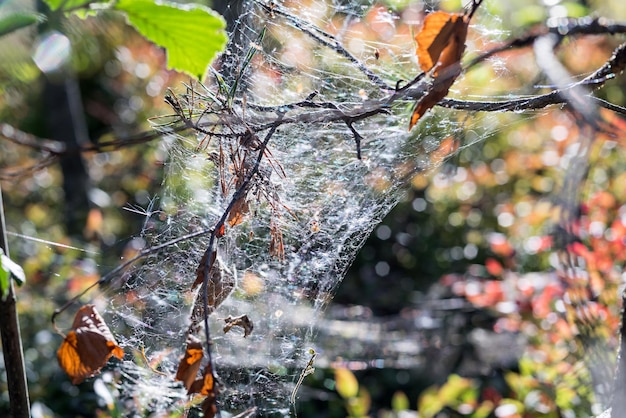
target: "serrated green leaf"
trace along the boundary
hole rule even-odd
[[[4,36],[17,30],[31,25],[41,23],[45,21],[46,17],[43,15],[38,13],[20,12],[16,12],[0,18],[0,36]]]
[[[113,8],[126,13],[128,21],[134,27],[145,37],[156,44],[166,49],[168,68],[178,70],[202,79],[208,66],[225,47],[227,40],[224,19],[212,10],[200,5],[179,5],[174,3],[164,2],[155,3],[149,0],[120,0]]]

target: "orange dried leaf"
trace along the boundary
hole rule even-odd
[[[429,14],[425,17],[422,29],[416,36],[417,48],[416,52],[421,69],[425,72],[435,68],[433,75],[437,76],[438,70],[449,66],[459,61],[465,49],[465,43],[469,22],[469,17],[463,14],[438,11]]]
[[[455,23],[458,19],[460,15],[441,11],[436,11],[425,16],[422,27],[415,37],[417,48],[416,52],[419,62],[420,68],[425,72],[431,70],[436,64],[443,50],[447,45],[454,29]]]
[[[220,238],[224,236],[225,234],[225,225],[222,223],[218,229],[216,230],[215,234],[216,238]]]
[[[189,335],[187,339],[185,353],[179,364],[175,379],[182,382],[187,389],[190,390],[192,385],[196,379],[197,372],[199,371],[202,359],[204,354],[201,341],[192,335]]]
[[[470,18],[468,15],[438,11],[426,16],[422,28],[415,38],[417,45],[416,53],[422,70],[426,72],[432,70],[433,84],[431,88],[417,104],[411,116],[409,131],[426,112],[442,100],[448,94],[449,90],[461,71],[460,60],[464,52]]]
[[[86,378],[96,375],[112,356],[122,359],[124,355],[123,351],[117,344],[107,325],[97,311],[94,305],[85,305],[79,309],[72,325],[72,329],[65,338],[57,353],[58,363],[71,379],[73,384],[79,384]]]
[[[206,396],[211,394],[215,394],[215,383],[210,363],[204,369],[202,378],[195,380],[189,389],[188,394],[198,393],[201,395]]]
[[[203,377],[195,381],[189,390],[188,394],[198,393],[206,397],[202,403],[201,407],[205,417],[212,418],[216,416],[218,412],[216,401],[217,397],[217,393],[215,385],[215,381],[210,363],[208,364],[203,371]]]

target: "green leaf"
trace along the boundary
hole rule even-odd
[[[486,400],[481,403],[472,416],[472,418],[487,418],[495,408],[492,402],[488,400]]]
[[[366,418],[369,410],[371,406],[371,398],[368,391],[363,387],[359,389],[357,397],[352,397],[346,400],[346,407],[349,414],[349,418]]]
[[[3,299],[8,295],[8,291],[10,284],[10,279],[12,275],[18,285],[22,285],[25,281],[25,275],[23,269],[17,264],[12,261],[9,257],[5,255],[2,249],[0,247],[0,295]]]
[[[444,404],[450,406],[457,405],[462,398],[462,396],[466,391],[471,390],[472,386],[472,382],[468,379],[462,377],[458,375],[453,374],[448,377],[448,381],[443,385],[439,391],[439,397]]]
[[[358,382],[354,374],[349,370],[345,368],[340,368],[335,370],[336,389],[339,394],[342,398],[347,399],[352,398],[357,396],[359,388]]]
[[[126,13],[128,21],[145,37],[156,44],[166,49],[168,68],[178,70],[202,79],[208,66],[225,47],[227,39],[224,19],[212,10],[200,5],[179,5],[174,3],[164,2],[155,3],[149,0],[120,0],[114,5],[115,9]]]
[[[92,0],[44,0],[44,1],[52,11],[61,10],[72,10],[89,4],[99,2]]]
[[[435,386],[431,386],[422,392],[419,398],[418,403],[418,408],[419,416],[425,418],[432,418],[445,407],[445,404],[442,402],[438,393],[439,389]]]
[[[4,36],[17,30],[31,25],[41,23],[45,21],[46,17],[43,15],[38,13],[22,12],[16,12],[0,18],[0,36]]]
[[[26,281],[25,274],[21,266],[14,262],[0,249],[0,270],[6,271],[8,275],[9,273],[15,280],[19,287]]]
[[[391,402],[392,410],[395,412],[405,411],[409,409],[410,405],[409,399],[405,393],[401,391],[396,391],[393,396]]]

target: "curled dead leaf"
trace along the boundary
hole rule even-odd
[[[204,417],[211,418],[215,417],[217,414],[218,408],[217,410],[216,397],[214,396],[207,396],[201,405],[201,408],[204,414]]]
[[[204,354],[201,341],[197,338],[190,334],[187,339],[185,353],[180,362],[176,375],[176,380],[181,381],[187,389],[187,395],[199,394],[206,397],[201,405],[205,417],[215,417],[218,411],[216,402],[217,396],[217,392],[215,384],[215,377],[212,371],[212,367],[209,362],[204,369],[201,377],[197,378],[197,373],[203,360]]]
[[[410,119],[409,131],[417,124],[417,123],[422,116],[430,109],[436,105],[447,96],[450,88],[460,72],[460,66],[459,71],[454,77],[448,77],[439,79],[435,79],[431,88],[416,104]]]
[[[207,287],[209,309],[212,308],[209,313],[216,309],[231,293],[235,285],[235,278],[232,272],[224,266],[222,261],[217,255],[217,250],[211,251],[211,261],[207,264],[206,259],[209,254],[205,253],[201,260],[197,269],[197,278],[193,285],[194,288],[204,282],[205,272],[207,268],[209,269]]]
[[[71,330],[65,338],[57,353],[57,357],[59,364],[71,379],[73,384],[79,384],[86,378],[96,375],[112,356],[122,359],[124,355],[123,351],[117,344],[112,334],[103,319],[97,311],[94,305],[85,305],[79,309],[74,319]]]
[[[224,333],[231,331],[232,327],[237,326],[243,328],[244,332],[244,338],[250,335],[254,327],[252,322],[246,314],[236,317],[229,316],[226,318],[224,318],[225,324],[223,328]]]
[[[195,380],[189,389],[188,394],[192,394],[197,393],[204,396],[214,393],[215,389],[215,383],[214,378],[210,364],[207,364],[204,370],[201,378]]]

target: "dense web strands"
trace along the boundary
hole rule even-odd
[[[448,155],[452,137],[462,145],[477,138],[476,132],[464,139],[462,132],[469,125],[464,114],[441,110],[409,132],[407,128],[412,102],[424,90],[426,81],[414,83],[412,93],[392,101],[397,81],[415,79],[417,71],[411,25],[418,25],[423,14],[419,2],[399,14],[369,3],[309,1],[294,4],[247,2],[221,67],[206,87],[195,85],[168,100],[188,124],[198,128],[186,136],[170,133],[183,122],[161,118],[154,124],[168,134],[167,182],[162,197],[149,214],[142,236],[146,247],[175,241],[123,276],[110,304],[111,325],[121,346],[136,353],[136,361],[123,361],[121,390],[129,408],[141,414],[158,413],[188,406],[186,391],[174,378],[194,311],[203,313],[201,285],[192,290],[199,263],[209,244],[209,234],[247,180],[243,198],[234,202],[222,235],[213,242],[221,279],[233,283],[234,290],[209,317],[212,356],[218,381],[219,406],[223,416],[252,410],[263,416],[290,414],[290,400],[301,372],[311,357],[312,338],[314,321],[330,299],[366,237],[402,196],[403,187],[414,174],[434,167]],[[224,318],[246,314],[255,326],[249,337],[238,326],[224,333]],[[178,240],[190,234],[198,235],[191,239]]]

